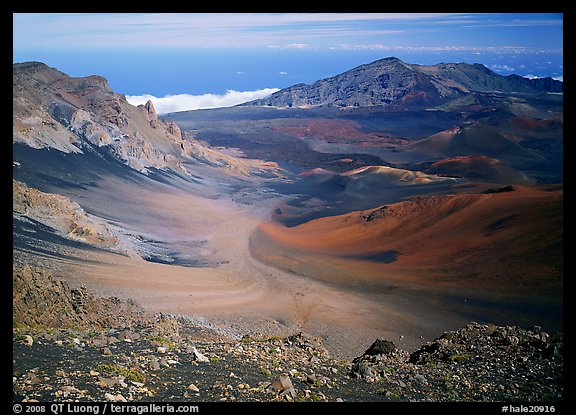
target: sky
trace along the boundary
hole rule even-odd
[[[129,102],[137,105],[151,99],[159,113],[233,105],[265,96],[279,89],[299,83],[310,83],[389,56],[395,56],[408,63],[428,65],[444,62],[480,63],[501,75],[515,74],[528,77],[552,77],[563,80],[563,14],[544,13],[204,13],[13,13],[13,62],[41,61],[71,76],[101,75],[107,78],[113,90],[126,95]]]

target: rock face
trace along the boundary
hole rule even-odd
[[[299,84],[283,89],[266,98],[249,102],[241,105],[285,107],[310,107],[325,106],[358,107],[370,106],[411,107],[424,107],[437,105],[473,92],[480,93],[499,91],[506,92],[538,93],[545,92],[563,92],[563,83],[550,78],[533,80],[514,75],[502,77],[480,64],[450,63],[443,63],[431,66],[408,64],[395,57],[390,57],[363,65],[338,75],[317,81],[311,85]]]
[[[155,129],[160,127],[161,124],[157,116],[157,114],[154,106],[152,102],[153,101],[148,100],[144,106],[139,106],[139,108],[143,108],[144,111],[146,116],[149,121],[150,125],[150,127]]]
[[[123,95],[114,93],[105,79],[99,76],[74,78],[38,62],[13,64],[13,142],[20,142],[35,148],[54,148],[60,151],[78,153],[84,152],[87,146],[103,147],[134,169],[146,173],[149,167],[172,170],[186,174],[182,161],[190,156],[190,142],[183,140],[181,130],[173,123],[160,121],[151,102],[137,108],[129,104]]]
[[[289,375],[285,373],[283,373],[273,382],[268,386],[277,392],[280,397],[288,396],[292,398],[296,397],[296,392]]]
[[[377,339],[363,355],[370,355],[390,354],[398,349],[393,342],[386,340],[381,339]]]

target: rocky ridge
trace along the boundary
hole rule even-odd
[[[299,107],[305,108],[323,106],[356,107],[379,106],[387,106],[394,108],[437,106],[472,93],[526,93],[563,92],[563,83],[549,78],[532,80],[515,75],[505,76],[498,75],[481,64],[445,63],[429,66],[406,63],[395,57],[388,57],[350,70],[332,77],[319,80],[310,85],[298,84],[281,90],[268,97],[240,105],[247,106]]]
[[[503,327],[473,322],[458,330],[447,332],[412,353],[398,349],[391,341],[379,339],[364,353],[353,361],[333,359],[320,340],[303,332],[285,337],[265,335],[233,338],[189,318],[161,315],[150,316],[131,301],[96,298],[83,287],[73,287],[64,281],[43,271],[20,267],[13,270],[13,401],[163,401],[321,402],[412,401],[439,402],[453,401],[508,402],[560,402],[563,398],[563,340],[561,334],[550,335],[537,327],[527,329],[511,326]]]
[[[151,101],[135,107],[128,103],[125,96],[113,91],[105,78],[99,76],[71,77],[40,62],[26,62],[13,64],[13,143],[22,143],[35,149],[50,148],[67,153],[83,153],[93,146],[107,150],[109,154],[136,170],[148,174],[150,169],[167,170],[190,177],[194,174],[186,167],[186,163],[198,161],[229,169],[234,173],[248,175],[253,171],[279,172],[278,166],[255,161],[240,160],[221,154],[195,138],[193,133],[183,134],[177,124],[168,120],[160,120]]]
[[[137,107],[130,106],[124,95],[114,93],[105,78],[98,76],[73,78],[40,62],[27,62],[13,65],[13,140],[36,148],[53,147],[64,152],[84,152],[85,142],[99,147],[107,146],[113,154],[135,169],[143,172],[147,172],[147,167],[166,168],[185,171],[179,158],[190,154],[180,130],[175,123],[159,121],[151,102]]]

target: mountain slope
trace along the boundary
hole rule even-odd
[[[496,159],[486,156],[457,156],[440,160],[432,164],[426,171],[431,173],[454,176],[460,176],[472,181],[478,181],[490,183],[505,183],[515,185],[523,185],[534,184],[535,180],[516,170]]]
[[[100,153],[106,154],[140,172],[147,174],[153,169],[171,171],[189,178],[195,174],[189,168],[189,164],[201,162],[215,166],[230,167],[230,171],[246,175],[253,170],[274,171],[275,166],[241,160],[219,153],[194,139],[193,134],[183,135],[180,129],[174,122],[160,120],[151,101],[135,107],[128,103],[124,95],[113,92],[106,79],[99,76],[73,78],[40,62],[27,62],[13,64],[13,141],[36,149],[51,148],[61,152],[80,154],[101,148]]]
[[[481,193],[423,196],[373,209],[317,219],[291,228],[272,222],[260,225],[260,240],[253,244],[256,255],[269,263],[337,283],[352,284],[362,281],[376,286],[392,280],[403,285],[412,282],[433,286],[440,284],[459,286],[464,283],[469,287],[514,290],[557,290],[562,284],[562,216],[563,190],[557,187],[508,187],[488,190]]]
[[[311,85],[299,84],[283,89],[266,98],[249,102],[241,105],[285,107],[309,107],[324,106],[361,107],[377,105],[423,107],[438,105],[473,92],[479,93],[494,92],[540,93],[545,92],[563,92],[563,83],[550,78],[532,80],[515,75],[503,76],[497,74],[480,64],[452,63],[443,63],[431,66],[408,64],[395,57],[390,57],[357,67],[338,75],[317,81]]]
[[[72,78],[39,62],[29,62],[13,65],[14,103],[13,140],[37,148],[52,147],[65,152],[82,152],[86,142],[99,147],[108,146],[113,154],[137,170],[146,172],[146,167],[161,167],[183,168],[178,163],[176,157],[187,153],[180,130],[176,125],[158,122],[152,103],[136,108],[128,104],[124,96],[113,92],[105,79],[98,76]]]
[[[466,126],[449,129],[410,144],[406,146],[405,151],[410,152],[417,152],[421,154],[421,157],[435,157],[478,156],[483,155],[501,159],[504,158],[516,160],[538,160],[539,156],[533,153],[508,139],[496,128],[478,123],[474,123]]]
[[[135,107],[129,104],[123,95],[113,92],[105,79],[98,76],[74,78],[37,61],[13,65],[13,213],[14,259],[27,262],[52,258],[72,260],[91,252],[112,252],[153,261],[175,262],[188,266],[204,266],[218,263],[207,258],[213,252],[205,246],[208,232],[201,229],[204,219],[189,232],[181,232],[184,227],[177,219],[184,205],[186,212],[185,224],[194,223],[194,217],[210,211],[208,218],[217,223],[222,221],[217,209],[227,203],[236,208],[231,199],[246,201],[248,193],[239,189],[257,189],[262,178],[275,179],[283,173],[275,163],[238,157],[220,152],[195,139],[193,133],[182,134],[176,123],[159,120],[151,102]],[[181,205],[169,198],[186,199]]]

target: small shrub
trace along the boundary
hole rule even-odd
[[[169,349],[174,349],[176,348],[176,344],[172,341],[171,341],[164,337],[160,336],[152,336],[148,338],[149,341],[154,342],[154,341],[159,342],[159,343],[168,345],[171,348]]]
[[[269,369],[262,367],[261,366],[260,371],[263,375],[267,377],[271,377],[272,375],[271,371]]]
[[[442,334],[441,339],[444,339],[450,341],[453,337],[454,333],[451,331],[447,331]]]
[[[468,361],[472,356],[469,354],[461,354],[459,355],[453,355],[448,358],[448,361],[455,363],[462,363]]]
[[[144,383],[145,379],[144,375],[140,372],[134,369],[129,369],[122,367],[114,365],[106,364],[102,364],[98,366],[98,371],[101,372],[106,373],[110,375],[121,375],[130,380],[136,382],[140,383]]]

